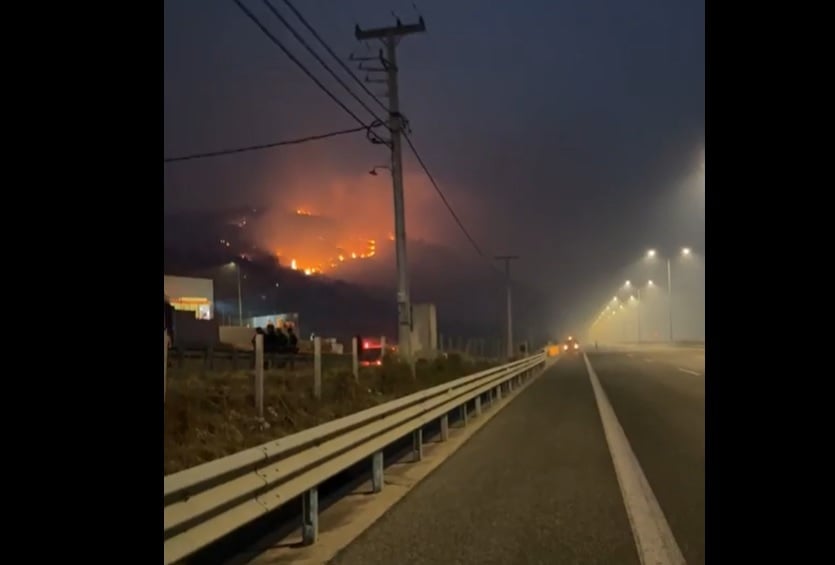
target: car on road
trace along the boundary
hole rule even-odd
[[[361,350],[359,354],[359,362],[360,366],[368,367],[369,366],[381,366],[384,355],[381,340],[371,340],[367,339],[363,340]],[[386,353],[390,354],[396,352],[396,346],[386,345]]]
[[[569,336],[565,343],[563,344],[563,348],[564,352],[569,353],[578,353],[580,348],[578,341],[573,337]]]

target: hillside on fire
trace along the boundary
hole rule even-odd
[[[395,301],[396,275],[393,235],[384,230],[348,228],[337,220],[304,208],[280,210],[248,206],[233,210],[168,214],[165,218],[165,270],[167,274],[212,278],[215,282],[216,316],[223,321],[237,317],[237,274],[232,262],[241,266],[241,295],[245,317],[281,312],[299,312],[304,331],[345,337],[355,333],[396,335]],[[409,239],[408,250],[412,303],[433,302],[438,309],[440,331],[447,335],[474,337],[501,337],[505,315],[504,281],[501,275],[478,257],[463,256],[448,248],[426,241]],[[544,298],[535,290],[516,283],[514,287],[514,309],[520,339],[540,337],[546,328],[528,326]]]

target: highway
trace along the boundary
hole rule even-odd
[[[588,353],[588,359],[607,400],[600,401],[583,356],[566,356],[529,387],[472,438],[331,562],[338,565],[405,564],[640,564],[639,552],[656,563],[705,563],[705,374],[703,349],[634,350]],[[608,419],[606,431],[600,414],[613,412],[616,420]],[[616,442],[625,435],[632,452]],[[643,484],[647,495],[635,495]],[[652,551],[667,551],[663,558]]]

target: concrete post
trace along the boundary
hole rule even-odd
[[[314,397],[317,399],[321,399],[322,393],[322,365],[321,338],[317,335],[314,339]]]

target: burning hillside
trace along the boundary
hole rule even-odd
[[[270,222],[273,226],[262,226],[261,232],[268,231],[272,235],[260,243],[275,253],[281,264],[308,275],[325,274],[335,275],[338,271],[344,271],[347,264],[369,260],[379,256],[383,247],[394,240],[393,234],[379,234],[371,225],[365,230],[351,229],[333,218],[318,215],[308,208],[298,208],[291,213],[285,213],[279,221],[279,227],[273,224],[276,219],[274,215],[270,217]]]
[[[264,181],[274,187],[271,202],[258,217],[251,217],[243,229],[248,233],[248,238],[260,248],[277,256],[282,265],[310,275],[323,274],[347,280],[364,278],[372,271],[379,271],[384,265],[394,272],[393,211],[390,178],[370,175],[366,172],[348,175],[328,169],[293,164],[282,170],[280,176]],[[421,171],[420,174],[406,174],[407,234],[410,241],[420,240],[439,242],[446,240],[451,223],[446,215],[439,212],[437,198]]]

